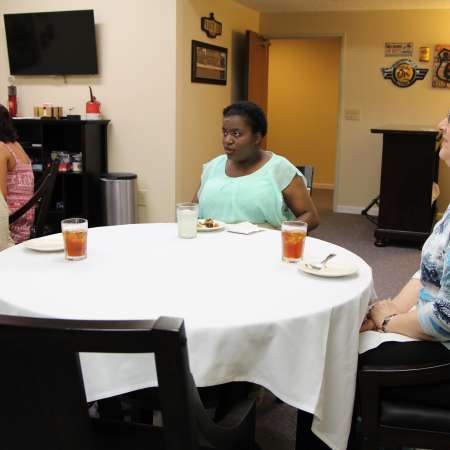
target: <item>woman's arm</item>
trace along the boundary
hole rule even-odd
[[[393,314],[396,314],[389,321],[385,327],[385,331],[402,334],[411,337],[423,340],[433,340],[444,341],[449,340],[450,332],[450,317],[448,312],[450,308],[450,254],[444,252],[444,263],[441,281],[441,285],[437,296],[426,304],[421,306],[415,310],[398,314],[392,311],[392,302],[387,301],[376,303],[372,308],[370,312],[370,317],[374,322],[376,329],[380,329],[385,318]],[[419,280],[411,280],[406,287],[406,293],[411,293],[418,292],[417,285],[411,282]],[[404,308],[408,305],[408,295],[402,304]]]
[[[396,315],[390,319],[388,323],[385,327],[386,332],[402,334],[403,335],[422,340],[433,341],[434,339],[432,336],[425,334],[418,319],[418,310],[416,309],[406,313]],[[385,317],[381,315],[373,318],[378,330],[380,328]]]
[[[395,305],[400,313],[404,313],[409,311],[418,302],[419,292],[422,287],[422,282],[418,279],[412,278],[402,289],[397,296],[392,299],[391,303]]]
[[[0,151],[0,190],[3,195],[6,201],[7,195],[7,175],[8,167],[7,169],[8,159],[8,155],[1,148]]]
[[[300,177],[301,176],[295,175],[291,182],[282,192],[285,203],[294,214],[298,220],[301,220],[308,223],[308,231],[310,231],[318,226],[319,222],[319,217],[315,206],[303,181]]]
[[[422,285],[419,279],[412,278],[402,289],[397,296],[392,299],[388,299],[377,301],[372,307],[369,312],[369,318],[374,313],[376,313],[379,308],[382,308],[386,315],[397,314],[409,312],[412,307],[417,304],[420,290]]]
[[[199,189],[200,191],[201,184],[199,184],[199,186],[194,195],[192,199],[192,203],[197,203],[199,202],[198,195]]]
[[[377,326],[372,318],[372,314],[376,315],[380,309],[385,316],[396,314],[408,313],[412,307],[417,304],[420,288],[421,290],[422,285],[419,279],[412,278],[402,289],[397,296],[392,299],[381,300],[375,303],[369,311],[368,316],[361,326],[360,332],[371,330],[376,330]]]

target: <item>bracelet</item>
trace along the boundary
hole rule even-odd
[[[386,328],[391,319],[397,315],[398,314],[393,314],[384,318],[380,328],[379,331],[386,333],[387,332]]]

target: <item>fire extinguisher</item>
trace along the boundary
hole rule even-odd
[[[8,92],[8,106],[9,112],[11,117],[16,117],[17,115],[17,89],[15,85],[14,84],[14,78],[10,77],[8,81],[9,81]]]

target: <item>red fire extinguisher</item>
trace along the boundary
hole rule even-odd
[[[9,79],[10,84],[8,87],[8,107],[11,117],[16,117],[17,115],[17,89],[15,85],[14,84],[14,80],[11,76]]]

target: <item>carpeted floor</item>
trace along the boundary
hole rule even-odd
[[[420,252],[417,248],[407,247],[389,247],[379,248],[374,246],[373,232],[376,227],[367,218],[361,215],[332,213],[332,199],[333,191],[314,189],[312,195],[313,200],[318,208],[320,216],[320,226],[312,232],[311,236],[334,243],[354,252],[366,261],[373,269],[375,287],[379,298],[393,297],[417,269],[420,261]],[[267,393],[257,411],[257,426],[256,433],[257,441],[263,450],[295,450],[296,421],[296,410],[282,403],[277,403],[271,394]]]

